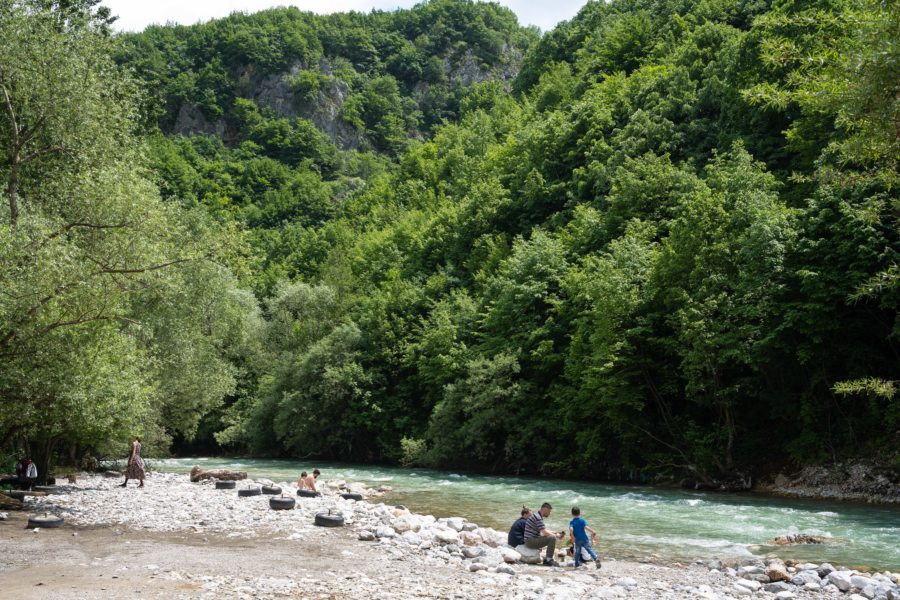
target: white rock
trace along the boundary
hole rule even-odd
[[[637,581],[630,577],[622,577],[616,581],[615,585],[621,587],[632,587],[637,586]]]
[[[788,591],[782,591],[775,594],[775,597],[781,600],[790,600],[796,597],[792,592]]]
[[[379,526],[375,532],[375,536],[380,539],[388,539],[396,537],[397,535],[393,528],[388,527],[384,526]]]
[[[791,581],[794,585],[801,586],[810,583],[817,585],[815,586],[821,587],[822,583],[821,579],[815,570],[802,570],[795,574]]]
[[[745,587],[739,585],[735,583],[732,587],[731,591],[736,595],[741,596],[749,596],[753,594],[751,590]]]
[[[849,591],[852,586],[850,573],[846,571],[833,571],[827,575],[827,580],[838,588],[840,591],[845,592]]]
[[[872,579],[868,577],[860,575],[852,575],[850,578],[851,585],[856,588],[860,589],[860,590],[873,583],[874,583]]]
[[[743,587],[753,592],[759,591],[763,585],[760,582],[752,580],[740,579],[734,583],[735,585]]]
[[[502,546],[498,548],[504,562],[509,563],[515,563],[521,560],[522,556],[519,552],[507,546]]]
[[[531,549],[523,544],[516,547],[515,550],[520,556],[520,561],[527,564],[541,564],[541,551],[536,549]]]
[[[456,530],[451,529],[441,528],[432,530],[434,535],[435,540],[443,544],[454,544],[459,542],[459,535]]]
[[[413,531],[406,531],[401,537],[405,542],[412,546],[419,547],[423,542],[422,538],[418,534]]]
[[[361,530],[358,535],[358,539],[361,541],[373,541],[377,538],[373,532],[366,530]]]
[[[496,568],[497,573],[502,573],[514,576],[516,575],[516,571],[511,567],[507,565],[501,565]]]
[[[476,546],[482,544],[484,540],[478,535],[472,532],[466,531],[462,531],[459,535],[461,541],[464,545],[471,546]]]
[[[481,571],[488,569],[488,566],[484,564],[478,563],[472,563],[468,565],[468,569],[470,572],[474,572]]]

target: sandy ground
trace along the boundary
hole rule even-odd
[[[359,585],[351,585],[353,590],[342,591],[343,582],[375,577],[392,570],[393,558],[371,544],[356,542],[356,533],[348,529],[326,529],[309,539],[291,540],[259,538],[254,540],[237,540],[220,534],[162,533],[136,531],[122,527],[76,527],[71,525],[34,532],[25,528],[29,513],[10,513],[9,520],[0,522],[0,593],[7,598],[62,599],[124,598],[170,598],[223,597],[215,588],[217,582],[231,588],[224,597],[253,596],[327,598],[357,597]],[[431,565],[421,579],[434,577],[447,580],[466,575],[457,568]],[[256,589],[241,591],[231,587],[244,579]],[[295,585],[278,585],[288,577]],[[454,597],[450,592],[434,597]],[[182,579],[187,573],[192,579]]]

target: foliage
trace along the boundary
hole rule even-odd
[[[621,479],[643,471],[713,484],[762,466],[833,459],[898,447],[898,261],[896,3],[855,0],[820,2],[720,0],[588,2],[575,18],[539,38],[496,4],[456,0],[430,0],[408,10],[315,16],[288,7],[186,27],[157,27],[112,39],[88,1],[71,23],[20,12],[0,66],[0,82],[15,90],[36,133],[1,120],[6,188],[0,323],[18,342],[0,371],[3,398],[16,391],[34,415],[73,413],[71,438],[90,443],[138,426],[182,443],[198,430],[230,451]],[[14,69],[39,48],[54,58],[56,79],[27,78]],[[154,92],[135,109],[132,79],[108,61],[113,48],[117,60]],[[0,423],[12,429],[13,404],[4,400]]]

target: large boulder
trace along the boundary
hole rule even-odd
[[[233,471],[222,469],[203,470],[198,466],[194,466],[190,473],[190,482],[197,482],[208,479],[227,480],[233,481],[246,479],[248,474],[244,471]]]
[[[523,544],[516,547],[515,550],[520,556],[520,561],[529,564],[540,564],[542,559],[541,556],[541,551],[538,549],[531,549]]]

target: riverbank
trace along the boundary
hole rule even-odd
[[[24,598],[112,598],[146,596],[185,598],[242,597],[273,598],[289,596],[320,598],[703,598],[847,598],[871,585],[872,598],[900,600],[896,577],[885,573],[870,577],[846,569],[829,578],[827,565],[784,565],[784,575],[803,584],[781,583],[773,588],[764,561],[651,564],[604,557],[602,569],[551,568],[517,563],[515,553],[501,546],[506,534],[457,518],[437,519],[378,503],[376,490],[330,481],[322,498],[297,498],[298,507],[290,511],[271,511],[266,496],[238,497],[236,490],[216,490],[213,482],[190,483],[186,475],[155,473],[144,488],[117,489],[118,481],[95,476],[80,476],[78,483],[59,486],[60,494],[28,500],[34,511],[47,510],[67,518],[62,529],[24,530],[26,514],[11,513],[8,521],[0,522],[0,554],[5,558],[0,574],[3,589]],[[344,516],[344,528],[320,528],[312,525],[315,513],[329,510]],[[369,496],[369,502],[346,501],[338,493],[349,489]],[[281,482],[285,494],[296,498],[295,486]],[[846,578],[848,595],[838,586]],[[849,586],[854,576],[862,587]]]
[[[875,504],[900,504],[900,473],[895,469],[876,462],[858,460],[842,462],[827,466],[807,466],[792,474],[779,473],[772,480],[761,482],[756,489],[762,492],[788,497],[863,502]]]

